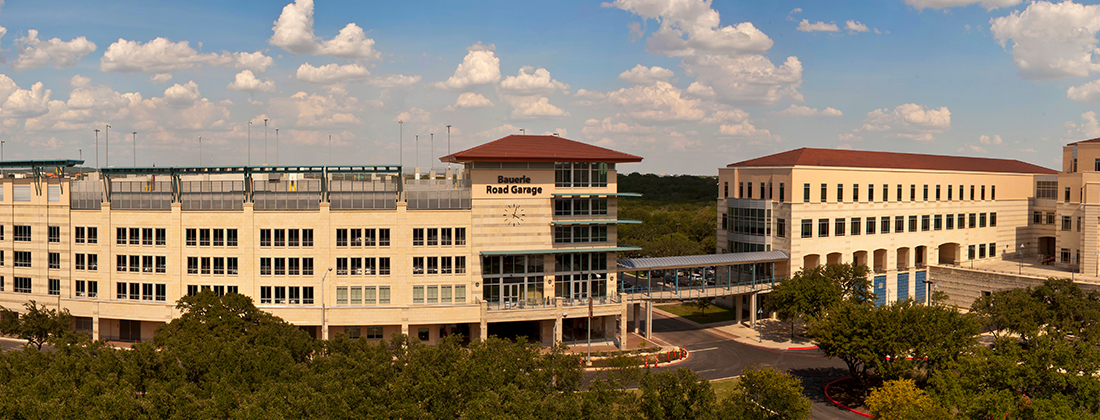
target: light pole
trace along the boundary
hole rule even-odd
[[[418,135],[419,134],[415,135],[415,158],[416,156],[415,162],[415,166],[419,171],[419,164],[418,139]]]
[[[198,137],[199,149],[199,160],[200,168],[202,165],[202,150],[201,145],[202,147],[202,141],[201,143],[202,137],[200,136]]]
[[[1020,244],[1020,250],[1018,260],[1018,275],[1022,275],[1022,265],[1023,253],[1025,245],[1024,244]]]
[[[588,304],[587,333],[587,352],[586,365],[591,367],[591,323],[593,315],[593,304],[591,283],[591,279],[594,273],[589,273],[587,277],[587,283],[586,292],[588,296]]]
[[[525,135],[525,129],[521,128],[520,127],[521,135]]]
[[[280,163],[280,157],[279,150],[280,146],[279,139],[279,128],[275,128],[276,136],[276,165],[278,166]]]
[[[99,163],[99,156],[98,149],[99,151],[98,139],[98,135],[100,131],[99,129],[94,129],[95,134],[96,138],[96,166],[97,170],[100,168]]]
[[[321,288],[320,295],[321,293],[322,316],[322,329],[321,334],[323,339],[328,340],[328,334],[325,309],[325,291],[324,282],[327,276],[333,269],[332,267],[329,267],[323,276],[321,282]]]
[[[264,142],[264,149],[265,153],[264,160],[266,166],[268,163],[267,142],[268,122],[268,118],[264,118],[264,126],[265,130],[264,135],[265,133]]]
[[[403,172],[403,120],[399,120],[399,163],[402,167]]]
[[[430,150],[429,165],[432,165],[432,159],[434,159],[434,133],[430,133]]]
[[[450,133],[452,125],[446,125],[447,131],[447,152],[449,156],[451,154],[450,141]],[[450,166],[450,163],[448,163],[448,166]]]
[[[105,126],[105,166],[109,166],[109,130],[111,127],[111,125],[107,124]]]
[[[330,134],[328,135],[329,145],[329,164],[331,167],[332,163],[332,135]]]
[[[250,158],[250,154],[251,150],[250,145],[250,130],[252,123],[251,121],[248,121],[248,141],[247,145],[248,149],[247,156],[247,165],[251,167]]]
[[[133,133],[132,131],[133,147],[133,166],[136,167],[136,136],[137,132],[135,130]]]

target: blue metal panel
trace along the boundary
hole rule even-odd
[[[927,285],[925,282],[927,278],[927,271],[917,271],[915,277],[915,281],[914,285],[915,289],[915,300],[919,303],[925,303],[926,299]]]
[[[897,273],[897,300],[906,300],[909,296],[909,273]]]
[[[875,276],[873,280],[873,285],[875,296],[875,305],[884,305],[886,301],[886,276]]]

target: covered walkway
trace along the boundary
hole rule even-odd
[[[778,251],[697,255],[668,257],[619,259],[617,266],[619,291],[624,300],[634,310],[635,330],[649,338],[652,328],[652,313],[654,301],[730,298],[740,323],[744,305],[747,299],[750,324],[754,325],[758,314],[759,294],[769,292],[777,277],[784,277],[788,271],[789,253]],[[642,324],[644,307],[644,330]]]

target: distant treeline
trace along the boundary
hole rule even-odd
[[[618,203],[618,218],[640,220],[642,224],[621,224],[618,228],[618,243],[642,247],[641,251],[626,253],[630,256],[656,257],[706,254],[715,253],[716,219],[717,177],[686,175],[666,176],[633,173],[618,176],[618,192],[634,192],[643,194],[642,198],[619,198]]]

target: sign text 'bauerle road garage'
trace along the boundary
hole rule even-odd
[[[497,179],[498,184],[512,184],[514,185],[504,185],[500,186],[486,185],[486,194],[524,194],[537,195],[543,193],[543,188],[535,186],[523,186],[514,184],[530,184],[532,179],[525,175],[514,177],[498,176]]]

